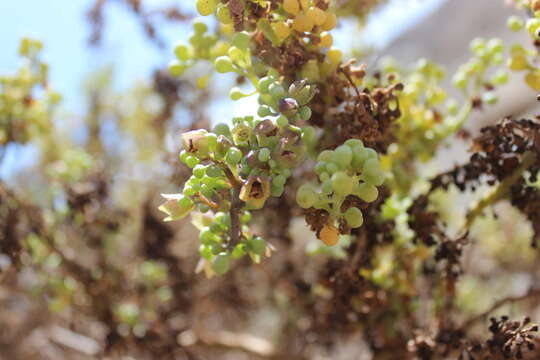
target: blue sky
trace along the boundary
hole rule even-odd
[[[18,58],[16,53],[19,39],[25,35],[41,39],[45,44],[44,59],[51,64],[51,83],[64,94],[68,106],[74,106],[80,92],[80,80],[93,69],[110,64],[116,64],[117,75],[121,83],[133,82],[133,78],[148,74],[152,68],[166,62],[170,56],[169,49],[160,50],[153,46],[147,46],[141,27],[126,10],[115,4],[107,8],[105,36],[102,48],[92,49],[87,46],[90,29],[85,15],[91,0],[19,0],[15,1],[0,1],[0,12],[2,19],[0,23],[0,41],[3,45],[2,54],[0,58],[0,72],[11,71],[17,66]],[[153,0],[152,3],[165,2]]]
[[[91,30],[85,14],[94,0],[0,0],[0,43],[2,47],[0,55],[0,74],[11,74],[20,66],[17,52],[19,41],[25,35],[44,41],[43,59],[50,64],[50,84],[63,95],[65,111],[82,116],[85,110],[82,94],[82,81],[94,70],[110,65],[114,66],[114,85],[118,89],[128,88],[139,80],[147,79],[155,68],[165,66],[173,57],[172,48],[177,41],[186,42],[191,28],[190,24],[159,24],[159,30],[167,45],[162,49],[148,43],[140,23],[126,8],[113,1],[106,8],[104,37],[100,47],[94,48],[87,46]],[[365,39],[376,39],[375,48],[382,49],[403,32],[441,5],[446,0],[390,0],[388,5],[370,16],[364,34]],[[258,105],[254,96],[234,103],[226,97],[228,81],[214,82],[214,89],[221,97],[212,104],[209,113],[214,115],[213,121],[222,121],[226,118],[254,113]],[[0,171],[0,178],[7,170],[14,171],[25,166],[25,161],[20,160],[34,158],[31,148],[9,151]],[[340,30],[335,31],[336,45],[345,49],[360,43],[361,39],[349,37],[351,33],[359,34],[354,22],[345,22]],[[144,2],[153,8],[180,3],[195,15],[193,0],[148,0]]]
[[[44,59],[51,64],[51,84],[64,95],[65,106],[74,112],[79,108],[81,79],[94,69],[111,64],[115,65],[115,77],[117,86],[121,88],[128,86],[137,80],[146,77],[157,66],[165,66],[172,58],[172,47],[175,42],[187,39],[189,27],[178,25],[170,26],[165,24],[160,26],[160,30],[165,36],[167,45],[163,50],[148,44],[139,22],[124,8],[113,1],[107,8],[106,17],[105,36],[101,47],[96,49],[86,46],[90,30],[85,14],[93,1],[88,0],[0,0],[0,43],[2,47],[0,58],[0,73],[12,72],[18,65],[17,47],[20,37],[29,36],[42,40],[45,44]],[[393,0],[394,6],[386,7],[370,18],[366,31],[366,38],[377,39],[379,48],[384,47],[403,31],[439,5],[443,0]],[[179,2],[179,0],[152,0],[145,2],[155,7]],[[182,6],[193,8],[192,1],[181,0]],[[339,41],[350,45],[351,38]],[[390,21],[394,25],[390,29],[385,25]]]
[[[80,104],[81,79],[93,70],[112,63],[115,67],[115,74],[118,86],[128,86],[136,80],[147,76],[155,67],[166,64],[172,58],[171,47],[175,40],[187,37],[188,27],[177,25],[160,28],[166,35],[169,47],[162,49],[148,43],[139,22],[124,8],[114,2],[107,7],[105,34],[101,48],[90,48],[87,41],[90,34],[90,28],[86,16],[86,12],[92,1],[86,0],[10,0],[0,2],[0,43],[2,47],[0,58],[0,73],[14,72],[19,63],[17,51],[20,38],[28,36],[42,40],[45,45],[43,57],[50,64],[51,74],[51,84],[64,95],[66,106],[74,111]],[[169,0],[151,0],[152,7],[173,2]]]

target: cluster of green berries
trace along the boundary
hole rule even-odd
[[[250,35],[246,32],[239,32],[234,35],[232,39],[231,45],[228,49],[226,54],[215,59],[214,64],[217,72],[224,73],[235,72],[242,75],[245,74],[246,69],[250,68],[252,64],[251,62],[250,39],[251,41]]]
[[[535,16],[525,20],[518,16],[513,15],[508,18],[507,24],[510,30],[514,32],[518,32],[525,28],[533,41],[540,40],[540,12],[538,11],[534,14]]]
[[[269,196],[279,197],[283,194],[285,183],[292,173],[292,169],[302,161],[306,152],[306,148],[302,139],[306,137],[306,130],[287,124],[279,127],[273,119],[259,119],[249,116],[247,117],[233,119],[233,125],[230,129],[227,124],[219,124],[214,128],[214,132],[219,135],[222,142],[228,142],[224,160],[227,164],[242,180],[244,184],[241,190],[240,197],[249,209],[261,209]]]
[[[312,85],[308,84],[305,80],[295,81],[288,87],[280,81],[278,77],[273,72],[269,72],[267,76],[261,78],[258,84],[259,96],[258,100],[259,104],[258,115],[262,117],[270,116],[277,117],[276,122],[280,127],[286,126],[289,122],[294,123],[301,121],[306,121],[311,118],[312,112],[308,104],[312,100],[316,93],[316,88]]]
[[[529,57],[535,56],[535,51],[530,51],[526,49],[520,44],[516,44],[511,47],[510,53],[510,57],[508,61],[508,65],[509,69],[515,72],[525,72],[525,81],[529,87],[536,91],[540,91],[540,70],[535,66],[529,62]]]
[[[174,76],[181,76],[186,70],[192,66],[199,60],[205,60],[212,61],[220,56],[227,54],[229,48],[229,44],[223,41],[219,41],[217,35],[208,33],[208,26],[204,23],[196,20],[193,24],[193,32],[189,38],[189,45],[180,43],[175,46],[174,51],[176,59],[171,61],[169,65],[169,71]]]
[[[61,100],[59,93],[51,89],[48,84],[48,65],[42,62],[39,55],[43,47],[41,42],[28,38],[22,38],[18,52],[24,58],[24,65],[13,75],[0,76],[0,146],[13,142],[23,144],[36,135],[42,134],[50,130],[51,113]]]
[[[389,149],[390,156],[394,158],[408,156],[412,153],[422,160],[429,160],[437,149],[439,142],[447,136],[453,123],[453,118],[459,110],[455,100],[447,99],[447,93],[443,88],[442,83],[446,75],[442,67],[426,59],[419,59],[412,70],[403,73],[387,64],[385,71],[393,74],[396,78],[403,77],[404,88],[399,94],[399,99],[401,115],[398,135],[399,139],[394,146]],[[403,159],[397,159],[397,167],[401,165]],[[394,175],[400,174],[394,167]],[[443,114],[442,119],[437,116]]]
[[[442,87],[441,83],[445,76],[445,72],[442,67],[424,58],[417,61],[413,69],[404,81],[405,85],[402,95],[403,97],[407,97],[407,101],[424,103],[428,107],[433,107],[440,106],[446,99],[446,93]]]
[[[149,260],[144,262],[140,265],[139,270],[140,276],[143,281],[150,285],[155,286],[163,284],[167,281],[168,276],[168,272],[167,265],[163,263],[156,261],[151,261]]]
[[[510,51],[510,56],[507,63],[510,70],[517,72],[525,72],[525,81],[530,88],[536,91],[540,91],[540,70],[528,58],[535,58],[538,54],[538,50],[528,50],[519,44],[514,44]],[[517,16],[511,16],[508,20],[508,25],[511,30],[516,32],[525,28],[533,40],[536,42],[540,40],[540,18],[536,17],[528,19],[526,22],[521,18]]]
[[[213,272],[221,276],[230,269],[231,261],[247,255],[255,262],[259,262],[261,257],[268,251],[268,245],[264,239],[251,233],[248,226],[251,219],[251,215],[249,211],[243,211],[240,215],[240,223],[242,228],[243,240],[231,249],[227,241],[231,225],[231,219],[229,214],[224,212],[217,212],[214,215],[203,220],[199,235],[200,244],[199,249],[200,256],[207,261]]]
[[[496,86],[505,84],[508,80],[508,75],[504,70],[500,69],[493,74],[489,71],[491,67],[498,67],[504,63],[504,47],[503,43],[500,39],[494,38],[487,41],[481,38],[472,40],[470,48],[474,56],[466,63],[460,66],[453,78],[454,85],[459,89],[468,94],[472,91],[473,94],[481,93],[482,101],[487,104],[493,104],[497,102],[497,98],[493,91],[484,91],[486,85]]]
[[[52,179],[70,182],[74,182],[78,181],[90,172],[94,165],[95,164],[94,159],[90,154],[82,149],[72,148],[62,149],[58,154],[58,159],[47,166],[46,173]]]
[[[377,78],[367,77],[363,80],[370,90],[381,86],[381,78],[385,86],[394,86],[398,84],[403,84],[403,88],[395,93],[396,98],[390,102],[391,108],[396,108],[399,103],[399,115],[396,141],[388,147],[387,152],[381,159],[385,169],[389,169],[387,182],[389,187],[407,192],[414,181],[414,177],[410,176],[410,167],[403,166],[412,156],[426,162],[432,158],[442,140],[455,130],[454,126],[459,110],[456,100],[448,99],[448,95],[442,84],[446,76],[445,71],[440,65],[421,57],[412,67],[400,67],[394,59],[385,58],[380,62],[381,76]]]
[[[203,214],[211,212],[213,221],[201,229],[200,238],[202,244],[200,249],[202,257],[207,260],[216,274],[224,273],[229,267],[229,260],[249,254],[256,262],[266,248],[264,240],[250,233],[247,224],[251,216],[247,211],[262,208],[270,196],[278,197],[283,194],[286,181],[292,175],[292,170],[303,160],[306,150],[303,140],[310,132],[289,124],[278,126],[273,119],[257,119],[251,116],[234,118],[231,126],[224,124],[217,124],[211,133],[205,130],[196,130],[185,133],[182,138],[184,150],[180,153],[180,160],[193,170],[192,176],[187,180],[181,193],[164,195],[166,201],[159,209],[168,214],[167,221],[181,219],[196,209]],[[231,224],[230,213],[233,199],[231,197],[235,187],[240,187],[238,197],[242,202],[242,217],[241,241],[233,248],[229,248]]]
[[[364,147],[362,141],[357,139],[351,139],[333,150],[325,150],[319,154],[315,170],[319,181],[317,185],[308,183],[304,184],[297,190],[296,198],[298,205],[305,209],[312,208],[324,210],[330,214],[327,228],[333,229],[344,221],[351,228],[357,228],[363,225],[363,216],[361,210],[354,206],[344,209],[343,205],[346,198],[352,195],[368,203],[375,201],[378,197],[378,191],[377,186],[381,186],[385,180],[385,174],[382,168],[376,152],[372,149]],[[319,234],[322,240],[329,245],[333,245],[338,240],[335,236],[328,238],[323,234]]]

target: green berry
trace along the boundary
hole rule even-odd
[[[270,158],[271,153],[269,149],[267,148],[263,148],[259,150],[258,157],[259,161],[263,162],[267,162]]]
[[[347,195],[351,194],[354,187],[354,179],[344,172],[340,171],[332,174],[331,181],[332,187],[335,193],[343,195]]]
[[[222,275],[226,273],[230,268],[230,259],[228,254],[226,253],[221,253],[215,257],[212,263],[212,268],[215,273],[219,275]]]
[[[193,201],[188,197],[184,196],[178,200],[180,206],[184,208],[187,208],[193,206]]]
[[[379,186],[383,184],[385,180],[385,176],[383,171],[381,170],[379,161],[376,159],[368,159],[365,163],[363,167],[363,173],[364,179],[368,184],[372,185]]]
[[[182,64],[177,60],[172,60],[169,64],[169,71],[172,76],[177,77],[183,75],[186,69],[186,66]]]
[[[225,230],[222,225],[216,222],[212,222],[209,226],[209,228],[213,233],[218,234],[222,233]]]
[[[538,36],[538,31],[540,27],[540,19],[534,18],[532,18],[527,21],[526,26],[527,30],[532,37],[535,38]]]
[[[188,167],[193,168],[199,163],[199,159],[196,157],[192,155],[188,155],[186,158],[186,162],[185,162]]]
[[[361,211],[361,210],[356,207],[351,207],[345,212],[344,217],[347,222],[348,225],[352,228],[357,228],[362,226],[363,222],[363,215]]]
[[[363,200],[367,202],[371,202],[375,201],[378,197],[379,193],[377,188],[375,186],[366,184],[367,183],[363,183],[358,185],[354,193],[355,195],[359,197]]]
[[[328,195],[332,193],[333,191],[332,183],[331,180],[327,180],[322,183],[321,190],[323,194]]]
[[[231,226],[231,222],[230,215],[226,213],[222,212],[219,212],[215,214],[214,219],[217,222],[221,224],[225,227],[228,228]]]
[[[309,120],[310,119],[312,114],[312,110],[307,106],[304,106],[300,108],[298,113],[301,119],[305,121]]]
[[[216,11],[216,15],[219,21],[224,24],[228,24],[232,23],[232,19],[230,13],[230,12],[227,6],[221,3],[219,3]]]
[[[263,106],[260,106],[257,112],[257,114],[261,117],[271,116],[273,113],[270,107],[266,105],[261,105]]]
[[[345,145],[340,145],[339,147],[334,150],[334,152],[333,161],[343,168],[345,168],[349,166],[352,160],[353,156],[352,150],[349,146]]]
[[[279,197],[283,194],[284,190],[284,186],[282,185],[276,185],[272,183],[270,188],[271,196],[275,197]]]
[[[234,165],[238,164],[241,160],[243,156],[242,151],[235,147],[231,147],[227,152],[226,156],[225,157],[225,161],[230,165]]]
[[[231,46],[228,50],[228,55],[232,61],[238,65],[238,66],[245,67],[245,55],[243,51],[237,47],[235,46]]]
[[[233,64],[231,60],[228,56],[221,56],[217,58],[216,59],[214,63],[216,70],[220,73],[224,73],[233,72],[234,68]]]
[[[186,162],[186,158],[190,155],[186,150],[181,150],[180,154],[179,155],[180,160],[185,163]]]
[[[202,244],[201,244],[199,248],[199,253],[203,259],[209,260],[212,259],[213,255],[212,251],[212,247],[208,245]]]
[[[196,8],[200,15],[205,16],[211,15],[216,9],[217,7],[217,0],[197,0],[196,3]]]
[[[353,149],[353,155],[352,166],[355,171],[360,172],[362,171],[364,163],[369,157],[369,153],[366,148],[360,147],[358,146]]]
[[[213,243],[210,245],[212,249],[212,253],[213,255],[217,255],[221,253],[223,251],[223,247],[218,243]]]
[[[471,41],[470,46],[471,51],[476,54],[479,55],[485,50],[485,45],[486,47],[485,40],[482,38],[476,38]]]
[[[252,217],[251,213],[249,211],[245,211],[241,216],[240,219],[243,224],[246,224],[250,222]]]
[[[454,86],[462,90],[466,88],[468,83],[468,78],[466,74],[464,72],[460,71],[461,72],[457,72],[452,79]]]
[[[177,44],[174,49],[174,52],[178,60],[182,61],[183,62],[187,61],[189,58],[189,49],[186,45],[182,44]]]
[[[275,68],[271,68],[270,71],[269,69],[267,75],[270,77],[274,78],[278,78],[279,77],[279,73]]]
[[[229,136],[231,135],[229,126],[227,124],[223,123],[219,123],[215,125],[212,131],[216,134],[218,135]]]
[[[194,196],[196,194],[197,190],[190,186],[184,186],[183,193],[186,197],[190,196]]]
[[[193,175],[198,178],[202,178],[205,175],[206,171],[206,167],[203,165],[198,164],[198,165],[195,166],[193,170]]]
[[[520,31],[523,28],[524,24],[523,20],[520,17],[516,16],[511,16],[508,18],[507,25],[508,27],[511,31],[516,32]]]
[[[268,77],[264,77],[259,80],[259,84],[258,85],[261,92],[261,93],[265,93],[269,91],[269,87],[274,81],[274,79],[270,77],[266,76]]]
[[[457,115],[459,108],[457,101],[453,99],[449,99],[446,103],[446,108],[449,114],[453,116]]]
[[[501,39],[494,38],[494,39],[489,40],[487,44],[487,49],[490,55],[493,56],[498,53],[502,53],[504,49],[504,45]]]
[[[232,40],[232,44],[238,48],[244,50],[249,48],[250,42],[250,36],[247,32],[243,31],[243,32],[236,33]]]
[[[273,82],[269,87],[269,92],[272,97],[276,99],[281,99],[285,94],[285,90],[282,85],[277,82]]]
[[[272,183],[276,185],[277,186],[284,186],[286,182],[286,180],[285,176],[281,175],[277,175],[272,179]]]
[[[201,21],[195,21],[193,24],[194,30],[196,35],[199,35],[199,39],[201,38],[200,35],[201,35],[209,30],[206,24]]]
[[[331,162],[326,164],[326,171],[331,174],[332,174],[338,171],[339,169],[339,167],[336,163],[332,162]]]
[[[215,165],[210,165],[210,166],[206,168],[206,174],[210,177],[214,178],[218,178],[222,176],[223,174],[222,170],[217,166]]]
[[[298,189],[296,195],[296,200],[299,206],[305,209],[312,207],[318,199],[318,196],[311,184],[302,184]]]
[[[310,126],[306,126],[302,128],[302,140],[307,144],[311,144],[315,142],[316,138],[316,131],[314,127]]]
[[[287,126],[289,123],[289,122],[286,116],[282,115],[280,115],[276,120],[276,122],[277,126],[282,128],[283,127]]]
[[[318,155],[317,160],[319,162],[328,162],[333,161],[333,151],[329,150],[324,150]]]
[[[218,242],[219,238],[215,233],[211,231],[209,227],[205,227],[201,231],[199,235],[199,239],[201,243],[206,245],[210,244],[214,242]]]
[[[376,151],[370,148],[366,148],[365,151],[367,154],[367,158],[370,159],[378,159],[378,155]]]
[[[258,255],[263,255],[265,251],[267,246],[266,241],[262,238],[258,236],[254,236],[249,242],[249,246],[254,253]]]
[[[235,101],[239,100],[247,96],[247,95],[242,92],[238,87],[233,87],[230,91],[230,98]]]
[[[214,194],[214,193],[213,189],[209,186],[205,184],[201,186],[201,191],[202,195],[206,197],[207,198],[211,198]]]
[[[357,139],[347,139],[349,140],[345,141],[345,145],[346,145],[352,148],[353,149],[358,146],[361,147],[363,147],[363,142],[361,140]]]
[[[234,248],[231,254],[231,257],[234,259],[238,259],[244,256],[246,252],[245,248],[246,248],[245,244],[237,244]]]

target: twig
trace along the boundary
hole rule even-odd
[[[180,335],[180,344],[185,347],[204,345],[212,347],[217,347],[229,349],[237,349],[254,356],[261,358],[276,360],[284,359],[293,360],[305,360],[306,358],[301,355],[286,354],[280,353],[272,343],[265,339],[250,334],[225,331],[210,332],[206,331],[195,331],[189,330]]]
[[[238,187],[234,187],[231,191],[231,204],[230,211],[231,224],[230,235],[231,239],[228,245],[229,250],[231,250],[240,242],[241,232],[241,227],[240,223],[239,212],[242,206],[242,202],[239,198],[240,188]]]
[[[223,164],[221,164],[221,167],[225,174],[227,178],[233,187],[238,187],[239,189],[242,185],[242,184],[238,179],[232,172],[227,165]]]
[[[263,357],[272,357],[276,352],[274,347],[271,343],[264,339],[247,334],[239,333],[234,333],[226,331],[221,331],[214,333],[198,333],[200,341],[208,345],[220,346],[230,348],[237,348],[252,354]]]
[[[89,356],[95,356],[101,351],[101,347],[97,341],[91,338],[62,327],[56,326],[52,326],[50,330],[50,337],[52,341],[59,344]]]
[[[199,192],[197,195],[201,201],[213,210],[215,210],[219,209],[219,205],[206,197],[201,193]]]
[[[232,186],[231,193],[231,206],[229,211],[231,220],[230,241],[228,245],[228,249],[231,250],[240,242],[241,234],[241,228],[239,214],[243,204],[239,197],[242,184],[232,172],[229,167],[222,163],[222,169],[227,177]]]
[[[361,96],[358,88],[354,82],[349,74],[344,69],[340,67],[339,70],[339,72],[343,73],[355,91],[358,99],[359,101]]]
[[[523,295],[519,296],[509,297],[504,298],[497,301],[489,308],[485,311],[473,317],[465,322],[461,327],[462,329],[466,329],[470,327],[475,323],[483,319],[496,310],[507,304],[537,297],[540,297],[540,289],[531,289]]]

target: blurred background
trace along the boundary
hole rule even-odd
[[[351,338],[336,339],[315,330],[316,318],[289,310],[296,307],[335,316],[328,302],[323,308],[297,299],[306,294],[306,284],[316,283],[324,257],[306,258],[306,244],[317,241],[296,213],[285,214],[294,219],[286,236],[277,232],[281,227],[276,206],[260,226],[270,233],[279,254],[259,267],[243,264],[223,280],[206,280],[194,273],[198,257],[196,233],[188,219],[172,226],[161,223],[163,215],[157,212],[160,193],[177,192],[189,173],[177,160],[181,131],[255,112],[257,105],[253,97],[233,103],[227,95],[236,78],[214,73],[206,90],[198,91],[194,79],[208,71],[210,63],[188,71],[186,81],[169,78],[165,71],[177,42],[187,42],[195,10],[191,0],[151,0],[135,2],[124,0],[0,0],[0,75],[13,74],[22,63],[17,53],[21,37],[29,36],[45,43],[42,58],[50,66],[49,85],[63,95],[62,105],[52,121],[59,130],[44,142],[8,146],[0,166],[0,180],[9,185],[0,189],[0,203],[8,204],[18,196],[27,202],[7,208],[18,216],[9,217],[0,212],[0,225],[30,224],[34,232],[22,234],[32,252],[21,260],[23,270],[0,272],[0,359],[97,359],[110,346],[121,359],[374,359],[366,338],[354,333]],[[389,55],[403,64],[413,64],[422,56],[444,66],[450,75],[470,57],[469,44],[474,37],[501,38],[508,43],[528,41],[524,33],[516,35],[507,30],[506,18],[517,11],[503,0],[392,0],[381,3],[364,21],[346,18],[335,32],[336,45],[349,54],[366,54],[364,61],[370,67]],[[471,315],[482,311],[501,295],[521,295],[536,279],[537,257],[529,252],[530,224],[506,203],[497,208],[505,216],[499,221],[493,213],[474,228],[480,247],[474,247],[466,256],[468,273],[460,290],[460,305]],[[499,104],[474,113],[465,126],[473,133],[507,115],[533,114],[536,109],[536,93],[528,88],[518,74],[498,90]],[[433,174],[468,160],[464,142],[452,141],[427,168]],[[0,254],[0,269],[9,269],[14,260]],[[35,222],[32,203],[42,206],[43,217]],[[330,298],[323,287],[315,287],[316,296],[326,300]],[[446,209],[449,218],[463,214],[463,209]],[[504,247],[511,242],[518,249],[509,256]],[[522,310],[510,306],[501,310],[520,315]],[[448,80],[444,83],[449,93],[458,96]],[[438,200],[443,211],[448,198]]]
[[[63,96],[64,110],[78,116],[85,107],[81,78],[105,68],[113,68],[112,83],[115,90],[123,91],[137,82],[147,81],[155,69],[165,67],[171,59],[174,45],[179,42],[186,42],[191,28],[189,21],[168,21],[159,11],[179,4],[176,0],[154,0],[144,3],[144,10],[148,15],[148,20],[157,24],[157,39],[150,41],[143,21],[123,1],[110,1],[101,17],[102,24],[92,24],[92,0],[54,0],[42,2],[31,0],[23,0],[15,2],[5,1],[0,6],[3,17],[0,36],[3,50],[0,60],[0,74],[15,70],[20,63],[17,51],[20,39],[26,35],[43,41],[46,45],[43,56],[51,65],[50,82]],[[356,20],[344,20],[339,29],[335,31],[336,45],[352,52],[359,49],[369,49],[368,65],[372,65],[385,56],[395,57],[402,64],[415,63],[419,54],[444,66],[450,75],[469,57],[469,42],[476,37],[490,38],[497,37],[507,41],[525,40],[523,34],[515,35],[502,26],[509,14],[515,12],[514,8],[503,1],[480,0],[476,1],[454,0],[391,0],[378,7],[360,26]],[[516,77],[504,89],[498,105],[487,113],[475,115],[478,121],[468,125],[477,129],[490,118],[531,111],[537,103],[518,94],[532,92]],[[217,93],[209,107],[208,115],[213,122],[224,121],[222,114],[241,115],[255,109],[257,105],[253,97],[236,102],[228,101],[227,95],[233,78],[224,83],[222,74],[213,87],[213,92]],[[0,173],[7,175],[6,170],[27,164],[12,153],[4,162]],[[184,0],[180,6],[186,16],[194,17],[196,13],[192,3]],[[98,42],[92,40],[101,26],[103,30]]]

